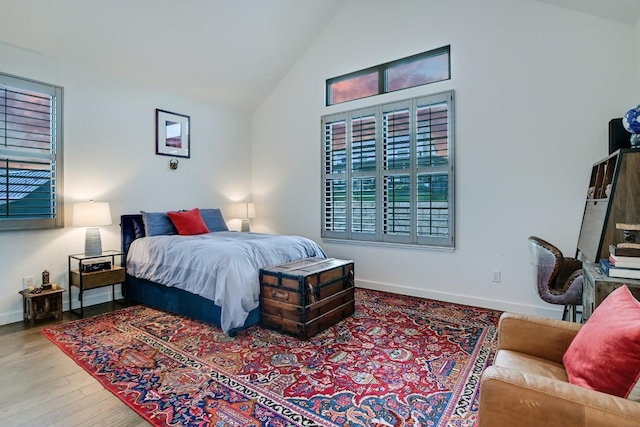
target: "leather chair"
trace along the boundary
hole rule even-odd
[[[583,280],[582,263],[575,258],[565,257],[559,249],[550,243],[534,235],[528,238],[535,285],[540,298],[548,303],[564,305],[563,320],[576,321],[577,306],[582,304],[582,294]]]
[[[570,384],[562,360],[564,353],[582,325],[577,323],[529,315],[505,313],[500,318],[498,336],[498,350],[493,364],[484,371],[481,378],[479,401],[479,427],[557,427],[575,426],[588,427],[623,427],[640,426],[640,403]]]

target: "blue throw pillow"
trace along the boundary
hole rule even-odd
[[[220,209],[200,209],[200,213],[206,225],[210,232],[221,231],[228,231],[228,228],[221,213]]]
[[[173,224],[165,212],[149,212],[141,211],[146,236],[167,235],[171,235],[176,234],[176,230]]]

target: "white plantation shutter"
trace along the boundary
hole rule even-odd
[[[323,151],[322,238],[328,238],[446,247],[454,247],[453,164],[453,91],[439,94],[326,116],[322,117],[323,139]]]
[[[323,201],[324,210],[323,215],[323,228],[330,237],[341,237],[346,236],[347,217],[346,168],[346,121],[341,117],[337,117],[333,120],[323,121],[324,157],[323,174],[324,178]]]
[[[450,145],[451,111],[449,103],[445,100],[433,102],[423,100],[417,104],[417,175],[418,191],[417,218],[417,234],[419,241],[427,242],[447,238],[453,225],[451,211],[452,199],[450,179],[452,166],[449,159]]]
[[[20,229],[62,227],[62,207],[59,191],[62,185],[61,114],[62,88],[0,74],[0,229]]]
[[[375,109],[364,109],[352,114],[349,121],[351,131],[348,138],[348,144],[350,156],[350,210],[351,237],[360,240],[375,240],[376,236],[377,225],[376,158],[376,143],[378,128],[378,120]]]
[[[382,167],[383,171],[382,206],[383,215],[382,228],[383,236],[381,240],[398,243],[412,243],[412,207],[413,203],[411,187],[412,129],[411,101],[404,101],[389,105],[383,106]]]

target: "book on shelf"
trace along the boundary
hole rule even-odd
[[[640,257],[640,248],[632,248],[622,247],[615,245],[609,245],[609,250],[610,254],[616,256],[616,257],[620,256],[625,257]]]
[[[640,269],[640,257],[628,257],[616,256],[610,253],[609,260],[611,266],[619,267],[624,268],[635,268]]]
[[[612,266],[609,260],[602,258],[599,263],[601,270],[610,277],[619,278],[636,279],[640,279],[640,268],[625,268],[614,266]]]

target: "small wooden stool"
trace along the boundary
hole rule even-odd
[[[30,323],[30,326],[34,326],[36,320],[48,318],[54,318],[57,320],[62,320],[62,293],[67,290],[59,287],[55,289],[35,291],[30,291],[26,289],[18,292],[23,296],[23,303],[24,321]]]

